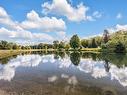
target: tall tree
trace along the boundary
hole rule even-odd
[[[80,47],[80,40],[78,36],[79,35],[73,35],[70,40],[70,44],[71,48],[74,48],[75,49]]]
[[[126,49],[124,45],[120,42],[118,42],[115,48],[115,52],[118,53],[125,53],[126,51]]]
[[[69,50],[70,48],[70,44],[66,44],[65,47],[66,50]]]
[[[103,37],[104,44],[105,42],[106,44],[109,40],[109,34],[108,30],[104,30]]]
[[[57,41],[53,41],[53,45],[55,49],[57,49],[59,45],[59,41],[55,40]]]
[[[95,36],[95,40],[97,44],[97,46],[101,46],[102,42],[102,37],[101,36],[97,36],[96,38]]]
[[[70,59],[73,64],[77,66],[80,62],[81,55],[80,52],[72,52],[70,55]]]
[[[88,46],[88,40],[87,39],[83,39],[82,41],[81,39],[81,45],[85,48],[89,47]]]
[[[92,38],[89,42],[89,48],[97,48],[97,44],[95,40],[95,38]]]
[[[65,44],[62,40],[59,44],[59,49],[64,49],[65,48]]]

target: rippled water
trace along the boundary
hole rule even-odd
[[[0,95],[127,95],[127,55],[105,54],[84,53],[74,52],[69,53],[71,52],[63,53],[65,52],[53,53],[48,53],[38,52],[40,53],[21,54],[19,55],[6,58],[0,60]]]

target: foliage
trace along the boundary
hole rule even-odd
[[[59,45],[59,41],[57,40],[55,41],[53,41],[54,50],[55,49],[57,49]]]
[[[65,50],[69,50],[70,48],[70,44],[66,44],[65,46]]]
[[[82,41],[81,39],[81,45],[85,48],[89,47],[88,46],[88,40],[87,39],[83,39]]]
[[[115,47],[115,52],[118,53],[124,53],[126,50],[125,46],[120,42],[119,41]]]
[[[80,42],[80,37],[79,39],[78,35],[73,35],[70,40],[68,44],[67,42],[65,43],[64,41],[60,41],[56,40],[49,44],[50,43],[41,43],[34,45],[24,45],[26,46],[22,45],[18,45],[18,44],[5,41],[0,41],[0,49],[3,50],[8,50],[15,49],[13,50],[22,49],[52,49],[61,50],[65,50],[69,51],[67,50],[73,51],[73,50],[75,51],[76,49],[80,50],[80,49],[85,51],[89,50],[90,52],[92,48],[97,48],[101,47],[101,51],[110,52],[114,52],[112,51],[119,52],[125,52],[125,51],[127,47],[127,31],[119,31],[112,33],[109,34],[110,31],[104,30],[104,32],[103,36],[98,36],[86,39],[82,39]],[[71,48],[73,49],[70,49]]]
[[[70,54],[70,58],[71,62],[75,65],[78,65],[80,62],[81,55],[80,52],[73,52]]]
[[[94,37],[95,40],[98,47],[99,46],[100,47],[102,43],[102,37],[100,36]]]
[[[121,52],[122,53],[123,51],[124,53],[127,47],[127,31],[118,31],[116,32],[111,34],[110,36],[110,40],[105,44],[107,49],[111,49],[115,51],[116,53]]]
[[[59,49],[64,49],[65,47],[65,43],[61,41],[58,46]]]
[[[94,38],[90,41],[89,42],[89,46],[87,47],[92,48],[97,48],[97,44]]]
[[[78,49],[80,46],[80,37],[79,39],[78,35],[73,35],[70,40],[70,44],[71,48]]]
[[[108,30],[104,30],[103,39],[104,43],[107,43],[109,40],[109,34]]]
[[[5,50],[18,49],[20,49],[20,45],[17,45],[17,44],[5,41],[1,40],[3,41],[0,41],[0,49]]]

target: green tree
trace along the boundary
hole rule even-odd
[[[82,41],[81,39],[81,45],[85,48],[89,47],[88,46],[88,40],[87,39],[83,39]]]
[[[80,52],[72,52],[70,55],[70,59],[71,61],[74,65],[78,65],[80,62],[81,56]]]
[[[103,39],[104,43],[107,43],[109,40],[109,34],[108,30],[104,30]]]
[[[70,48],[70,44],[66,44],[65,47],[66,50],[69,50]]]
[[[59,41],[55,40],[57,41],[53,41],[54,50],[55,48],[56,50],[59,46]]]
[[[8,42],[7,41],[3,41],[3,39],[0,43],[0,49],[6,50],[8,46]]]
[[[61,41],[59,44],[59,49],[64,49],[65,47],[65,43]]]
[[[19,46],[16,44],[14,44],[12,48],[12,49],[16,50],[14,49],[19,49]]]
[[[11,50],[13,47],[14,43],[7,43],[7,47],[5,47],[9,50]]]
[[[101,46],[102,42],[102,37],[101,36],[97,36],[96,38],[95,36],[95,40],[97,44],[97,46]]]
[[[118,42],[115,48],[115,52],[118,53],[125,53],[126,49],[124,45],[120,42]]]
[[[70,40],[70,44],[71,48],[72,48],[76,49],[80,47],[80,40],[78,36],[79,35],[73,35]]]
[[[39,43],[38,45],[38,49],[44,49],[44,44],[43,43]]]
[[[97,48],[97,44],[94,38],[93,37],[91,41],[90,39],[89,46],[89,48]]]

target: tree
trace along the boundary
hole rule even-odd
[[[89,48],[97,48],[97,44],[94,38],[89,42]]]
[[[65,47],[66,50],[69,50],[70,48],[70,44],[66,44]]]
[[[104,43],[107,43],[109,40],[109,34],[108,30],[104,30],[103,39]]]
[[[88,46],[88,40],[84,39],[82,40],[81,41],[81,45],[85,48],[89,47]]]
[[[96,38],[95,36],[95,40],[97,44],[97,46],[101,46],[102,42],[102,37],[101,36],[97,36]]]
[[[118,42],[115,48],[115,52],[118,53],[125,53],[126,49],[124,45],[120,42]]]
[[[71,48],[74,48],[75,49],[80,47],[80,40],[78,36],[79,35],[73,35],[70,40],[70,44]]]
[[[38,45],[38,49],[44,49],[44,44],[43,43],[39,43]]]
[[[64,49],[65,47],[65,43],[61,41],[59,44],[59,49]]]
[[[18,49],[18,45],[16,44],[14,44],[12,48],[14,49]]]
[[[5,49],[3,50],[7,49],[8,42],[7,41],[3,41],[3,39],[0,43],[0,49]]]
[[[77,66],[80,62],[81,55],[80,52],[72,52],[70,55],[70,59],[73,64]]]
[[[55,40],[57,41],[53,41],[54,50],[55,49],[57,49],[59,45],[59,41]]]

